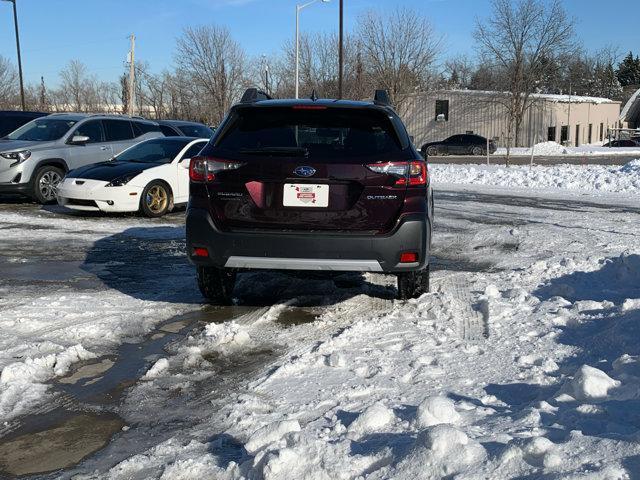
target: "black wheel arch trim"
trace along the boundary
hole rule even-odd
[[[60,158],[52,158],[48,159],[45,159],[38,161],[34,168],[34,173],[41,168],[45,166],[52,166],[61,167],[65,173],[69,172],[68,166],[65,160]]]

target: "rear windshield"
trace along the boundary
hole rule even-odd
[[[204,125],[179,125],[177,128],[186,136],[192,137],[203,138],[208,138],[212,137],[214,132],[209,128]]]
[[[266,155],[290,151],[297,155],[304,155],[308,157],[338,158],[396,153],[402,151],[396,133],[388,116],[380,111],[330,108],[322,109],[297,109],[290,107],[262,108],[238,109],[230,119],[230,126],[216,144],[218,150],[235,153],[255,153],[264,150]]]

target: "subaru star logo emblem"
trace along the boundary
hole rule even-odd
[[[296,168],[295,167],[294,173],[299,176],[304,177],[309,177],[313,176],[316,172],[316,171],[313,167],[307,166],[300,166]]]

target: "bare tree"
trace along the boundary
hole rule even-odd
[[[396,106],[400,106],[407,95],[428,87],[427,80],[441,51],[442,41],[426,18],[414,10],[398,8],[389,15],[370,11],[359,19],[357,30],[365,69],[371,77],[371,81],[377,86],[388,90],[392,101]]]
[[[227,28],[213,25],[185,29],[181,38],[178,39],[176,58],[178,66],[182,72],[188,74],[194,84],[200,91],[201,97],[195,101],[205,101],[206,115],[209,121],[220,122],[233,102],[239,98],[245,85],[244,73],[246,69],[245,53],[241,47],[232,37]]]
[[[573,25],[559,0],[551,0],[547,2],[540,0],[492,0],[493,12],[483,21],[477,20],[474,35],[485,63],[496,66],[505,73],[506,81],[506,93],[496,97],[496,101],[502,101],[508,116],[507,162],[508,164],[512,137],[518,145],[520,127],[526,113],[536,99],[533,95],[549,67],[548,59],[553,59],[573,49]]]
[[[18,91],[17,88],[18,83],[17,71],[11,62],[0,55],[0,106],[4,108],[13,108],[16,103]]]
[[[64,110],[72,109],[78,112],[88,111],[90,101],[89,96],[93,79],[88,76],[86,66],[81,62],[77,60],[71,60],[64,69],[60,72],[61,83],[56,95],[59,99],[59,103],[58,107]]]

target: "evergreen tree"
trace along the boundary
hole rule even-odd
[[[624,87],[632,85],[640,85],[640,57],[636,56],[634,59],[633,53],[631,51],[619,65],[616,74],[620,84]]]
[[[47,93],[43,75],[42,77],[41,75],[41,82],[39,92],[39,109],[44,112],[45,112],[49,111],[49,104],[47,98]]]

